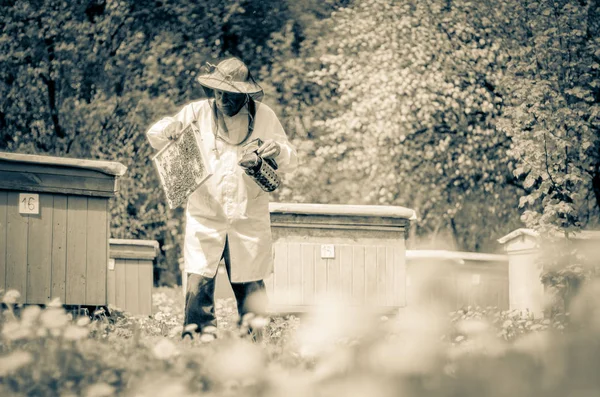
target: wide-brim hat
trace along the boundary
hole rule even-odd
[[[235,93],[255,94],[264,92],[257,82],[253,78],[244,62],[237,58],[228,58],[215,66],[209,63],[206,64],[210,72],[200,75],[196,80],[203,86],[211,89]]]

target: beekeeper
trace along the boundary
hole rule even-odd
[[[205,99],[190,103],[174,116],[161,119],[148,130],[147,136],[152,147],[159,150],[178,137],[184,128],[193,122],[198,127],[202,145],[213,175],[188,198],[186,213],[186,227],[184,249],[185,270],[188,274],[184,326],[182,337],[198,334],[214,335],[217,326],[214,305],[215,278],[220,260],[224,260],[241,319],[247,314],[264,311],[266,304],[266,292],[263,280],[271,274],[273,269],[273,255],[268,204],[269,196],[243,170],[238,164],[243,153],[242,145],[258,137],[264,142],[258,152],[264,158],[274,158],[279,167],[277,173],[291,172],[297,167],[297,155],[274,112],[262,102],[263,90],[253,79],[246,65],[238,58],[229,58],[214,66],[209,64],[212,70],[199,76],[197,80],[206,89],[214,91],[214,99]]]

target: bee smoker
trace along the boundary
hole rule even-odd
[[[257,152],[259,147],[264,143],[258,138],[244,145],[245,152],[240,161],[239,164],[244,170],[246,174],[252,178],[259,186],[263,190],[267,192],[271,192],[275,190],[279,187],[281,180],[275,171],[277,170],[278,166],[273,158],[263,159]]]

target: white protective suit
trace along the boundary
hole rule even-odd
[[[269,208],[269,196],[237,165],[243,153],[242,145],[234,146],[214,137],[215,124],[213,115],[212,100],[202,100],[186,105],[176,116],[163,118],[149,129],[147,136],[153,148],[160,150],[170,142],[162,132],[173,121],[182,121],[184,128],[191,122],[197,123],[206,156],[212,170],[213,175],[189,197],[186,212],[186,228],[184,248],[185,271],[208,277],[215,277],[227,237],[229,247],[232,282],[236,283],[262,280],[273,272],[273,255]],[[280,144],[281,152],[275,159],[279,167],[278,173],[293,171],[297,166],[297,155],[274,112],[267,105],[257,102],[253,134],[245,142],[258,138],[264,141],[271,139]],[[246,104],[233,118],[225,117],[229,142],[239,142],[248,132],[248,112]]]

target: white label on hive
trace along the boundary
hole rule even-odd
[[[108,269],[110,270],[114,270],[115,268],[115,260],[114,258],[110,258],[108,264]]]
[[[21,193],[19,195],[19,213],[24,214],[39,214],[39,194]]]
[[[335,257],[335,252],[334,245],[332,244],[323,244],[325,245],[321,245],[321,258],[327,259],[331,259]]]
[[[472,277],[472,284],[475,285],[479,285],[480,283],[480,274],[473,274]]]

